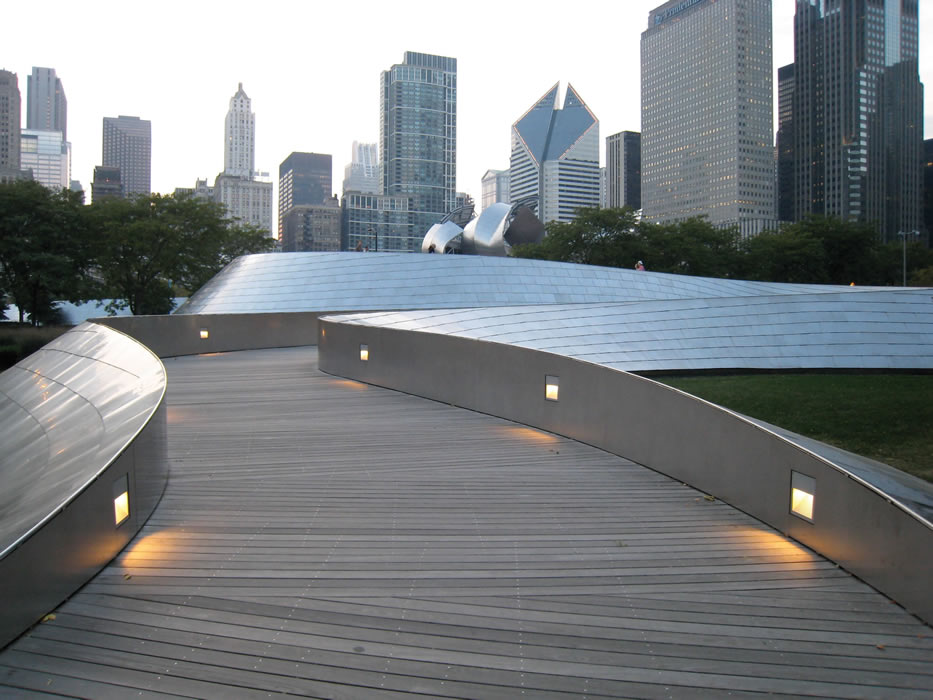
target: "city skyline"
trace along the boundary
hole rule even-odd
[[[72,176],[89,191],[94,165],[99,164],[101,118],[114,114],[131,114],[152,122],[152,188],[166,194],[204,177],[210,181],[223,169],[223,144],[218,128],[239,82],[251,97],[256,118],[256,169],[274,175],[279,163],[294,151],[332,154],[337,191],[343,166],[350,162],[353,141],[377,143],[379,134],[379,105],[375,95],[381,72],[408,50],[458,58],[458,141],[456,189],[481,200],[481,178],[487,170],[508,168],[510,126],[540,94],[542,85],[573,83],[599,118],[602,137],[622,131],[640,131],[639,40],[648,25],[648,13],[663,2],[636,0],[623,4],[598,2],[587,15],[590,25],[562,26],[561,39],[530,61],[525,47],[516,46],[509,30],[518,22],[534,35],[548,36],[554,25],[550,15],[529,16],[518,9],[478,1],[452,34],[443,17],[431,22],[411,18],[436,16],[436,6],[423,2],[406,2],[404,8],[364,2],[361,7],[290,8],[276,2],[262,15],[244,3],[233,3],[221,14],[209,3],[201,8],[170,1],[146,18],[147,32],[139,33],[134,20],[105,2],[95,17],[115,17],[107,31],[121,60],[109,64],[105,81],[94,53],[76,49],[82,26],[92,30],[92,19],[75,6],[52,0],[50,9],[59,20],[42,34],[14,33],[5,44],[0,66],[17,74],[24,103],[26,81],[34,66],[53,68],[65,87],[69,103],[68,136],[73,145]],[[773,4],[774,70],[793,61],[793,1],[778,0]],[[933,29],[933,3],[920,3],[920,79],[933,82],[933,50],[924,49],[923,37]],[[244,32],[239,19],[245,11],[251,14],[242,52],[229,51],[229,34]],[[302,18],[333,31],[315,44],[300,40],[308,25]],[[925,137],[933,137],[933,87],[927,86],[924,111]],[[615,25],[611,39],[599,40],[597,26]],[[604,160],[603,137],[599,156]]]

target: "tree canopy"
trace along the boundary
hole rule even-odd
[[[83,211],[81,194],[68,191],[53,192],[37,182],[24,180],[0,185],[0,288],[19,308],[21,322],[27,314],[34,325],[44,321],[51,316],[53,300],[80,301],[93,293],[86,276],[91,263],[91,243]]]
[[[111,309],[128,307],[133,314],[168,313],[179,291],[195,291],[238,255],[269,250],[274,244],[260,228],[225,219],[222,205],[193,197],[152,194],[129,199],[111,198],[83,207],[81,194],[65,190],[55,193],[32,180],[0,184],[0,296],[9,296],[34,325],[49,319],[55,300],[78,302],[93,298],[113,298]]]
[[[634,212],[627,208],[610,209],[581,209],[573,222],[548,222],[546,236],[542,243],[519,246],[511,251],[514,256],[608,266],[633,268],[640,260],[652,271],[699,276],[746,279],[776,282],[873,285],[901,285],[903,252],[901,243],[883,244],[871,226],[830,217],[813,217],[742,240],[735,229],[717,228],[702,217],[669,224],[656,224],[638,220]],[[929,279],[933,258],[930,250],[917,241],[907,243],[908,283],[920,284]]]
[[[89,215],[97,238],[95,262],[101,282],[102,296],[115,298],[117,307],[128,307],[134,315],[169,313],[172,309],[172,300],[179,288],[195,291],[199,288],[237,255],[268,250],[273,243],[260,228],[230,223],[224,219],[222,205],[191,197],[177,197],[154,194],[130,199],[108,199],[90,207]]]

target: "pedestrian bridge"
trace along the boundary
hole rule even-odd
[[[151,696],[250,697],[284,694],[353,698],[419,694],[432,697],[683,697],[723,694],[834,697],[928,697],[933,687],[933,636],[929,627],[839,567],[722,501],[605,451],[508,421],[321,373],[313,347],[168,358],[167,421],[171,477],[160,505],[127,548],[79,592],[0,654],[0,688],[5,697],[39,693],[101,697]]]
[[[207,292],[206,307],[184,315],[101,320],[138,339],[163,359],[113,349],[132,341],[95,323],[64,337],[53,365],[25,362],[4,406],[49,438],[46,482],[38,495],[7,453],[0,476],[18,475],[6,499],[31,498],[37,527],[30,529],[19,506],[11,543],[0,556],[3,599],[0,695],[262,697],[288,693],[324,697],[706,697],[710,696],[929,697],[933,690],[930,491],[856,458],[758,423],[624,371],[665,349],[673,361],[721,367],[718,361],[799,365],[804,356],[851,366],[859,357],[840,348],[874,347],[866,362],[896,368],[927,361],[933,317],[919,292],[820,290],[573,269],[561,281],[518,275],[545,269],[497,260],[495,273],[516,272],[508,284],[489,284],[473,310],[452,308],[487,262],[447,261],[446,287],[434,313],[398,302],[438,275],[433,256],[405,256],[404,261],[347,255],[332,257],[256,256],[277,266],[320,265],[313,283],[349,293],[344,308],[365,309],[374,276],[396,277],[405,294],[378,299],[395,312],[335,316],[307,306],[284,313],[248,306],[257,283],[281,292],[280,279],[246,260],[248,275],[222,274]],[[604,298],[563,308],[542,306],[543,297],[585,294],[592,273]],[[356,284],[324,272],[343,265],[368,267]],[[96,353],[76,349],[74,335],[103,337]],[[769,342],[792,323],[801,340],[782,347]],[[83,424],[103,426],[85,434],[69,419],[79,398]],[[106,427],[122,406],[134,407],[120,431]],[[96,395],[93,377],[126,375]],[[68,435],[100,463],[69,454]],[[79,463],[90,471],[66,482],[64,465]],[[671,334],[684,326],[695,329],[688,344]]]

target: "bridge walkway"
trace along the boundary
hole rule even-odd
[[[168,359],[171,478],[162,502],[140,534],[118,558],[44,622],[0,653],[0,697],[267,697],[282,694],[338,698],[423,696],[490,698],[744,697],[933,698],[933,631],[880,594],[819,556],[715,499],[630,462],[576,442],[470,411],[325,375],[318,371],[314,347]]]

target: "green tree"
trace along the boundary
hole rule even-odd
[[[681,222],[666,224],[654,224],[644,221],[639,224],[638,229],[644,251],[640,257],[651,270],[655,271],[706,277],[734,277],[738,262],[738,232],[733,228],[718,228],[704,218],[695,217]]]
[[[547,235],[541,243],[515,247],[513,256],[588,264],[632,268],[639,259],[652,271],[710,277],[746,279],[777,282],[846,285],[901,285],[903,247],[899,243],[884,245],[871,225],[831,217],[813,216],[775,231],[768,231],[741,241],[735,229],[716,227],[702,217],[674,223],[658,224],[638,220],[630,209],[580,209],[572,223],[547,223]],[[917,241],[907,243],[907,274],[913,285],[928,278],[920,271],[933,265],[933,252]]]
[[[922,268],[916,269],[912,274],[908,281],[909,285],[923,287],[933,287],[933,266],[930,266]]]
[[[827,279],[824,249],[819,240],[808,231],[800,228],[789,227],[779,232],[767,231],[749,238],[742,243],[741,276],[747,279],[774,282],[801,283],[826,283]]]
[[[133,315],[169,313],[172,309],[175,285],[194,292],[237,255],[270,250],[273,244],[261,229],[225,220],[222,205],[191,197],[153,194],[129,199],[107,199],[91,206],[91,223],[97,242],[95,259],[104,295],[116,299],[110,309],[128,307]]]
[[[895,240],[883,246],[879,251],[879,273],[883,278],[878,284],[899,286],[903,284],[905,251],[903,241]],[[906,243],[906,273],[908,286],[930,286],[929,282],[922,281],[929,278],[922,272],[933,265],[933,250],[925,246],[923,242],[909,239]]]
[[[823,257],[825,268],[825,281],[830,284],[847,285],[853,282],[859,285],[878,284],[884,283],[879,274],[879,263],[878,254],[881,247],[880,239],[874,227],[869,224],[843,220],[835,217],[811,216],[799,222],[786,226],[785,231],[801,230],[808,233],[821,243],[823,251]]]
[[[581,208],[572,222],[550,222],[546,224],[547,234],[541,243],[516,246],[512,251],[512,256],[519,257],[608,266],[624,266],[633,265],[641,249],[641,245],[636,232],[636,214],[629,208]],[[637,256],[629,261],[632,255]]]
[[[81,193],[64,190],[54,192],[35,181],[22,180],[0,184],[0,285],[18,306],[21,323],[27,314],[32,325],[54,318],[54,301],[59,300],[79,302],[87,298],[91,292],[87,274],[90,264],[90,251]]]
[[[713,276],[729,276],[736,264],[736,232],[731,229],[718,229],[704,219],[696,218],[673,224],[660,225],[637,221],[636,213],[628,208],[581,208],[572,222],[548,222],[547,235],[541,243],[515,247],[513,256],[607,266],[633,268],[638,260],[643,260],[651,270],[683,274]]]

